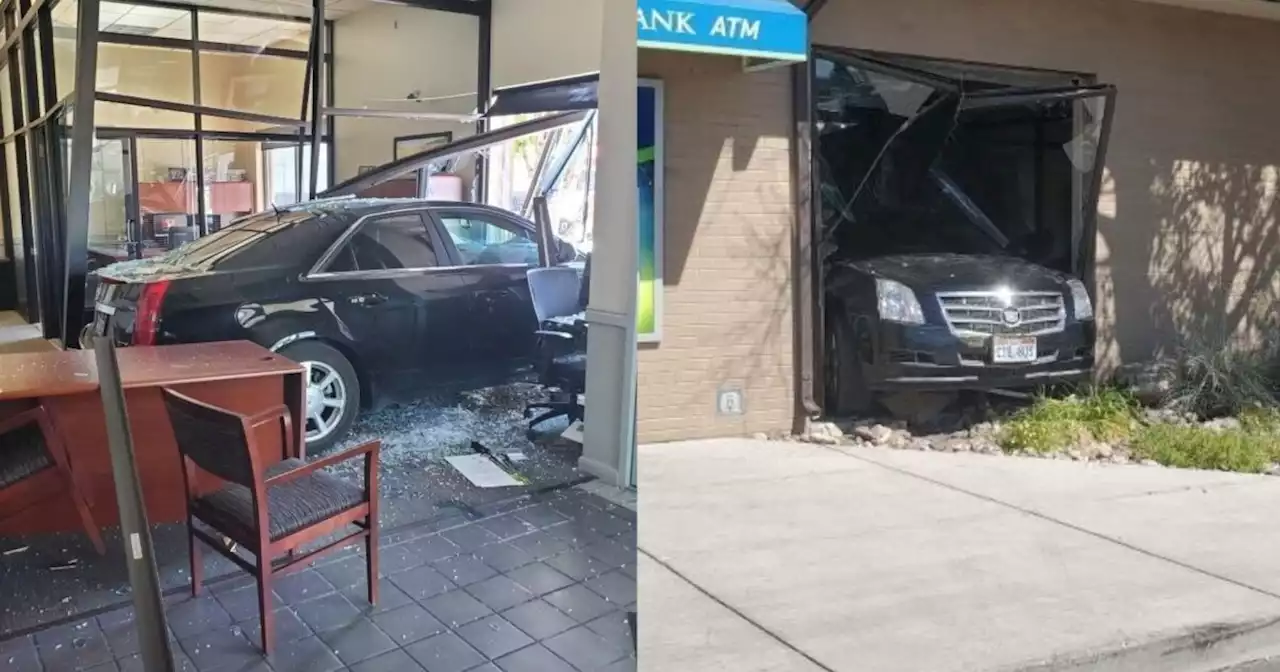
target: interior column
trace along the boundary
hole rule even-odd
[[[637,149],[637,95],[636,0],[594,0],[602,3],[600,78],[598,88],[598,145],[600,150],[596,171],[593,259],[586,318],[589,324],[584,445],[580,469],[616,486],[628,486],[630,450],[634,442],[635,414],[636,306],[638,263],[636,155]]]

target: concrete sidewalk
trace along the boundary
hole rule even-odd
[[[1280,652],[1280,478],[960,454],[938,454],[744,440],[722,440],[643,446],[639,454],[640,502],[641,670],[810,671],[1165,670],[1272,669],[1271,663],[1249,663]]]

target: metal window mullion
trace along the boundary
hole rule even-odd
[[[194,114],[195,144],[196,183],[197,225],[200,238],[208,234],[208,225],[207,208],[205,200],[205,188],[203,114],[198,112]],[[190,12],[191,22],[191,34],[190,45],[192,60],[193,104],[202,108],[201,51],[199,37],[199,10],[193,7]]]
[[[100,0],[79,0],[78,6],[73,105],[74,119],[72,123],[69,172],[67,187],[64,250],[65,268],[62,313],[64,317],[61,337],[65,345],[77,342],[84,314],[87,273],[91,182],[95,118],[95,96],[100,8]]]
[[[487,130],[487,121],[484,116],[488,109],[492,93],[492,0],[483,0],[484,6],[478,18],[477,53],[477,111],[480,117],[475,124],[475,133],[480,134]],[[475,202],[488,203],[487,164],[484,153],[477,153],[475,160],[475,168],[473,178],[473,191]]]
[[[314,200],[318,195],[319,145],[321,138],[320,124],[322,119],[321,102],[321,76],[324,64],[323,56],[324,52],[324,0],[313,0],[312,28],[313,42],[311,53],[311,61],[314,65],[312,69],[310,81],[311,106],[312,112],[310,126],[311,136],[310,141],[311,145],[309,185],[309,198]]]

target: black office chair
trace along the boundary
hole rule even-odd
[[[575,326],[553,322],[553,318],[570,317],[581,311],[582,307],[579,303],[581,280],[576,269],[563,266],[530,269],[527,275],[533,307],[539,323],[539,382],[551,391],[551,399],[546,402],[527,404],[524,415],[531,418],[536,410],[544,410],[529,422],[529,433],[533,435],[535,426],[553,418],[564,416],[572,423],[583,418],[582,408],[577,399],[585,390],[586,368],[585,332]]]

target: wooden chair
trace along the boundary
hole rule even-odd
[[[83,527],[96,551],[101,555],[105,553],[105,547],[98,527],[92,517],[89,505],[73,474],[66,446],[43,406],[37,406],[0,420],[0,520],[28,510],[56,495],[69,493],[79,515]]]
[[[377,603],[378,529],[377,475],[379,440],[311,462],[290,458],[269,466],[263,464],[255,437],[259,429],[273,424],[279,428],[284,447],[293,445],[295,431],[287,407],[281,406],[248,417],[164,389],[165,402],[182,460],[187,503],[192,596],[199,594],[203,568],[197,538],[255,576],[258,582],[262,648],[265,654],[271,654],[274,629],[272,587],[274,576],[287,572],[318,555],[341,547],[362,536],[366,544],[368,599],[372,605]],[[364,457],[364,488],[319,470],[359,457]],[[355,525],[357,531],[298,556],[298,547],[344,529]],[[201,494],[197,487],[197,468],[227,482],[212,493]],[[255,555],[253,563],[236,553],[233,547],[194,525],[197,520]]]

